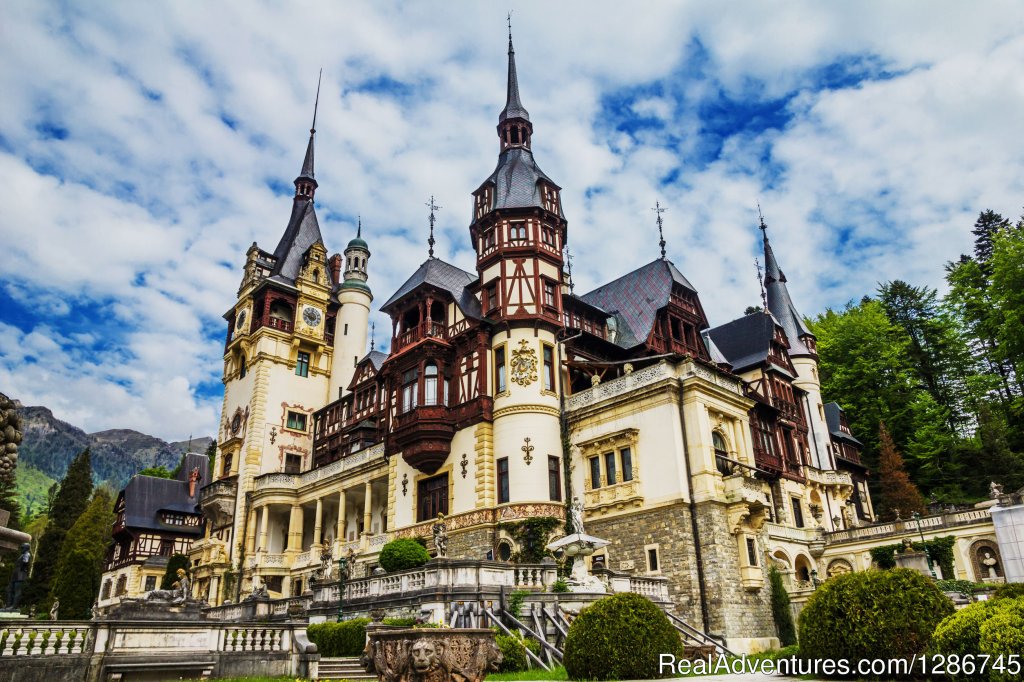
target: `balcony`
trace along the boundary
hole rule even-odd
[[[954,512],[927,516],[920,519],[920,531],[916,520],[905,520],[876,524],[827,533],[828,545],[909,534],[914,534],[915,540],[919,532],[927,533],[966,525],[990,523],[991,514],[989,509],[971,509]]]
[[[796,403],[777,396],[772,396],[771,401],[773,406],[779,410],[781,417],[790,421],[799,421],[801,417],[798,406]]]
[[[388,437],[388,450],[392,452],[401,451],[404,459],[412,466],[425,473],[432,474],[442,465],[450,452],[451,441],[455,431],[455,420],[448,407],[443,405],[417,406],[398,416]]]
[[[767,487],[760,480],[741,472],[723,478],[724,492],[727,501],[731,503],[741,502],[759,507],[767,505]]]
[[[848,472],[841,471],[823,470],[809,466],[805,466],[805,475],[809,483],[836,488],[852,488],[853,484],[851,476]]]
[[[644,503],[639,480],[634,479],[629,481],[585,491],[584,496],[585,504],[588,514],[601,515],[620,510],[640,507]]]
[[[423,321],[417,325],[403,332],[393,339],[392,344],[393,351],[397,352],[424,339],[431,338],[443,340],[447,340],[447,327],[443,322],[433,321]]]
[[[209,519],[213,527],[217,528],[229,524],[233,518],[236,501],[237,483],[237,476],[230,476],[215,481],[201,488],[199,496],[199,503],[204,515]]]

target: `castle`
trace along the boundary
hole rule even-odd
[[[514,51],[509,37],[507,100],[498,117],[498,164],[472,194],[471,241],[476,252],[475,272],[467,272],[431,255],[380,308],[393,320],[389,353],[367,351],[368,317],[373,304],[371,246],[358,233],[341,254],[329,255],[315,213],[314,128],[310,134],[286,229],[274,251],[251,245],[235,305],[225,314],[224,395],[214,479],[201,490],[206,535],[190,546],[198,594],[215,605],[247,593],[257,575],[275,597],[301,594],[320,566],[322,549],[356,560],[355,577],[373,570],[380,547],[397,536],[427,536],[438,513],[447,516],[450,557],[510,561],[522,550],[509,527],[535,517],[565,518],[567,504],[577,497],[583,503],[587,532],[611,541],[587,560],[617,572],[665,576],[677,611],[694,624],[738,644],[774,637],[766,568],[774,559],[802,584],[816,576],[825,532],[852,528],[873,518],[859,446],[837,404],[826,404],[820,390],[815,342],[789,295],[786,278],[764,231],[766,308],[711,330],[695,287],[664,254],[585,295],[575,293],[565,270],[565,248],[571,232],[556,182],[541,170],[532,152],[533,123],[520,97]]]

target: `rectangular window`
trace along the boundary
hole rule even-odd
[[[344,324],[343,333],[343,335],[346,335],[347,337],[348,327],[348,323]]]
[[[555,233],[553,229],[548,227],[542,227],[542,239],[543,243],[549,246],[555,246]]]
[[[307,419],[307,415],[298,412],[288,411],[287,416],[286,426],[288,429],[306,432]]]
[[[297,359],[295,371],[295,375],[302,377],[308,377],[310,356],[308,352],[299,351],[297,355]]]
[[[423,480],[418,483],[418,510],[417,521],[420,522],[435,519],[439,513],[448,514],[448,476],[447,473]]]
[[[648,569],[651,573],[659,570],[658,552],[657,548],[649,548],[647,551],[648,565]]]
[[[590,458],[590,466],[591,488],[596,489],[601,487],[600,472],[600,461],[599,457],[595,456]]]
[[[223,456],[222,472],[222,476],[230,476],[233,463],[233,453],[228,453]]]
[[[156,575],[147,575],[145,581],[145,591],[148,592],[152,591],[156,589]]]
[[[545,344],[542,345],[543,361],[543,372],[544,390],[554,391],[555,376],[554,367],[554,348]]]
[[[632,462],[631,449],[627,447],[622,449],[620,453],[622,478],[623,482],[633,481],[633,467]]]
[[[506,391],[506,378],[505,355],[505,350],[503,346],[495,349],[495,381],[496,393],[500,393]]]
[[[525,222],[515,222],[510,223],[509,232],[509,237],[511,242],[525,242],[527,239],[527,226]]]
[[[549,469],[548,473],[549,481],[549,499],[553,501],[561,501],[561,490],[560,461],[558,457],[553,456],[549,456]]]
[[[557,307],[556,296],[556,285],[554,282],[544,281],[543,286],[543,300],[545,306],[552,307]]]
[[[800,498],[796,497],[792,497],[792,504],[794,520],[794,525],[799,528],[804,528],[804,520],[801,502]]]
[[[289,474],[296,474],[300,473],[302,459],[301,455],[295,454],[285,454],[285,466],[284,473]]]
[[[616,470],[615,453],[613,452],[604,453],[607,485],[615,485],[617,481],[616,476]]]
[[[498,504],[508,503],[510,498],[509,481],[509,467],[507,458],[501,458],[497,460],[497,472]]]
[[[497,283],[493,283],[485,287],[484,292],[484,308],[485,312],[489,312],[497,308],[499,304],[498,301],[498,292]]]
[[[754,538],[747,537],[746,540],[746,544],[748,563],[751,566],[757,566],[758,564],[757,558],[756,543]]]
[[[418,395],[417,386],[418,372],[415,368],[403,373],[402,400],[403,412],[407,412],[415,408],[418,403]]]

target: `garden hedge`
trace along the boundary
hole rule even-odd
[[[976,663],[980,662],[980,656],[987,655],[995,659],[1001,655],[1020,654],[1024,651],[1024,597],[994,599],[969,605],[943,620],[935,630],[930,652],[946,656],[957,655],[962,661],[973,656]],[[983,677],[978,670],[971,670],[969,674],[963,672],[955,677],[962,679],[989,679],[993,680],[1022,679],[1022,675],[1012,676],[1001,674],[1007,672],[988,669]]]
[[[425,547],[414,539],[406,538],[401,538],[389,542],[382,547],[379,557],[379,564],[386,571],[390,572],[422,566],[430,560],[430,556]]]
[[[323,657],[349,657],[358,656],[363,653],[366,641],[366,626],[371,622],[369,618],[361,618],[335,623],[328,622],[324,623],[312,624],[307,627],[307,635],[310,641],[316,644],[319,654]]]
[[[524,639],[519,636],[514,635],[496,634],[496,643],[503,655],[503,659],[499,667],[499,672],[515,672],[524,671],[529,668],[528,657],[526,653],[526,648],[536,655],[540,655],[540,643],[530,638]]]
[[[954,611],[954,604],[927,578],[914,570],[897,568],[883,571],[873,570],[835,576],[819,586],[810,598],[799,617],[799,636],[801,657],[812,659],[848,659],[852,661],[864,659],[904,658],[919,655],[926,650],[937,625]]]
[[[671,654],[681,659],[683,653],[682,641],[664,613],[646,597],[630,593],[620,593],[600,600],[582,610],[570,627],[565,644],[564,665],[571,680],[626,680],[649,679],[667,676],[659,670],[660,654]]]

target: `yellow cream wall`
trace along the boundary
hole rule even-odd
[[[820,388],[820,381],[818,375],[817,362],[811,358],[802,357],[791,359],[798,375],[794,381],[795,385],[808,393],[807,400],[804,406],[812,433],[808,435],[809,444],[815,454],[814,461],[817,468],[825,470],[834,469],[829,454],[829,435],[823,412],[823,404]]]
[[[327,402],[334,401],[346,392],[355,371],[355,363],[366,354],[369,315],[372,296],[362,290],[350,289],[342,289],[338,295],[341,306],[335,319],[333,365],[331,372]]]
[[[553,335],[545,330],[534,333],[533,329],[513,328],[512,330],[498,333],[492,336],[491,391],[494,396],[494,459],[508,458],[510,502],[550,501],[548,485],[548,456],[561,456],[558,391],[560,378],[556,366],[554,391],[543,390],[544,374],[542,342],[552,347],[553,361],[557,366],[557,352]],[[532,351],[537,363],[535,379],[523,385],[512,379],[515,354],[522,350]],[[505,345],[506,391],[495,394],[493,363],[493,350]],[[529,438],[531,464],[526,464],[525,438]]]
[[[421,472],[407,463],[400,453],[391,457],[394,464],[394,478],[391,482],[391,488],[394,492],[394,529],[402,528],[417,523],[416,517],[418,484],[421,480],[444,473],[448,473],[449,493],[449,514],[457,514],[470,511],[476,508],[476,467],[474,426],[460,430],[455,434],[451,443],[451,451],[446,461],[434,474],[428,475]],[[462,465],[463,455],[467,456],[466,476],[462,477]],[[407,478],[406,494],[402,493],[402,481]]]

